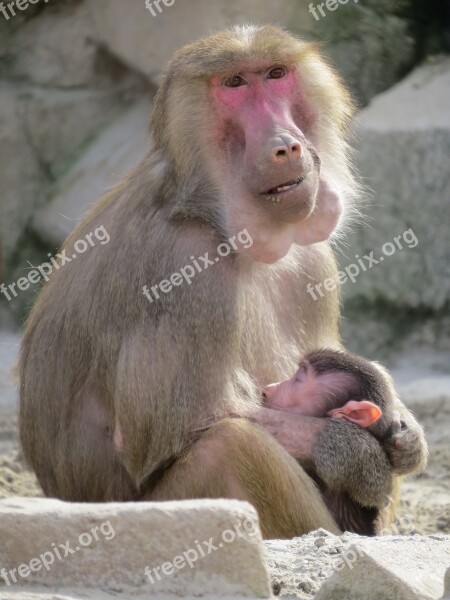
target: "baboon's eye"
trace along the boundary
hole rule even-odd
[[[228,78],[224,81],[224,86],[232,88],[236,88],[246,84],[246,82],[242,76],[238,74]]]
[[[268,76],[269,79],[278,79],[283,78],[286,74],[287,72],[285,67],[274,67],[269,71]]]

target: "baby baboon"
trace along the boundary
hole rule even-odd
[[[330,417],[334,419],[343,419],[368,430],[383,446],[388,454],[401,443],[399,434],[407,430],[407,421],[401,418],[400,410],[404,408],[400,403],[386,372],[382,367],[359,356],[345,352],[328,349],[323,349],[307,354],[301,361],[295,374],[287,380],[265,387],[263,394],[268,407],[291,412],[311,417]],[[367,535],[375,534],[384,524],[380,516],[380,511],[377,507],[362,506],[343,491],[330,489],[313,470],[311,474],[319,485],[327,506],[332,513],[341,529]],[[381,466],[387,472],[383,473],[375,471],[371,464],[367,464],[368,478],[373,477],[376,485],[379,479],[388,477],[393,466],[387,463]]]

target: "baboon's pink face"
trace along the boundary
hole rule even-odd
[[[339,198],[321,178],[320,158],[313,144],[316,115],[303,90],[296,70],[282,65],[257,65],[238,72],[214,77],[211,82],[211,89],[217,122],[217,143],[221,153],[221,160],[229,174],[226,181],[231,202],[237,194],[240,203],[239,210],[244,215],[255,214],[255,227],[260,226],[263,219],[278,229],[298,224],[296,237],[295,228],[291,228],[291,243],[313,243],[327,238],[336,226],[340,214]],[[321,222],[320,232],[306,231],[303,224],[314,211],[321,195],[328,204],[328,223]],[[251,231],[252,223],[246,222],[246,226]]]

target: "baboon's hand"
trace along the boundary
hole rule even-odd
[[[422,428],[411,413],[405,409],[402,413],[401,417],[402,421],[402,429],[383,444],[393,467],[394,472],[400,475],[405,475],[411,473],[419,473],[423,471],[427,465],[428,455],[428,448]]]

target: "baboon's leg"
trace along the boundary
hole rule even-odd
[[[291,538],[321,527],[338,534],[339,528],[326,507],[319,492],[311,479],[291,456],[259,426],[242,419],[224,419],[216,424],[167,471],[146,499],[151,500],[162,500],[204,498],[230,498],[246,500],[253,504],[258,512],[264,538]]]

